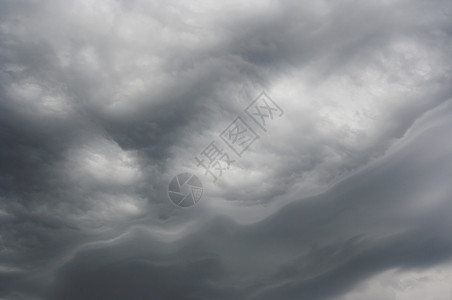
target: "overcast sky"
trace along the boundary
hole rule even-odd
[[[43,299],[229,299],[452,300],[452,4],[449,0],[319,1],[182,1],[130,0],[36,1],[0,0],[0,300]],[[195,206],[180,208],[171,202],[166,190],[173,176],[187,172],[198,177],[203,184],[203,196]],[[196,161],[212,141],[232,163],[215,179]],[[253,137],[243,152],[235,153],[224,138],[238,116]],[[268,117],[263,119],[244,110],[265,98],[273,109],[260,108]]]

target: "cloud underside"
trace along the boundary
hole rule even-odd
[[[451,196],[452,160],[451,7],[447,1],[315,2],[284,1],[165,3],[138,1],[2,2],[0,12],[0,299],[240,299],[450,299],[452,291],[446,283],[452,281]],[[176,208],[169,200],[166,193],[171,178],[184,171],[198,175],[204,187],[203,198],[192,208]],[[236,162],[214,182],[193,159],[213,140]],[[235,154],[219,135],[239,115],[260,137],[240,156]],[[284,111],[260,129],[243,110],[263,89]]]

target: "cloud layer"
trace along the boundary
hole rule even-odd
[[[136,0],[132,1],[2,1],[0,13],[0,299],[426,299],[450,299],[452,291],[445,283],[452,279],[451,201],[452,192],[451,95],[452,5],[447,1],[381,1],[377,3],[348,1],[165,2]],[[166,195],[169,180],[181,172],[195,173],[204,184],[203,199],[191,209],[174,207]],[[236,161],[215,183],[193,159],[213,140]],[[239,115],[260,135],[241,157],[234,154],[220,138],[220,134]],[[285,112],[270,122],[265,133],[243,111],[264,90]]]

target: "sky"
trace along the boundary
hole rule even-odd
[[[452,76],[452,2],[444,0],[323,1],[267,0],[237,1],[73,0],[0,0],[0,300],[66,299],[229,299],[452,300]],[[177,195],[190,196],[175,204],[168,190],[180,189]]]

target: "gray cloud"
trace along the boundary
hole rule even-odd
[[[409,295],[394,283],[389,289],[374,288],[375,282],[436,270],[447,270],[452,253],[448,212],[451,208],[450,169],[451,63],[451,5],[446,1],[385,1],[375,4],[363,2],[295,1],[199,3],[164,3],[140,1],[68,2],[3,1],[0,13],[0,226],[0,298],[11,299],[331,299],[354,297],[366,283],[372,287],[366,297],[383,294],[398,300]],[[192,160],[213,139],[227,150],[219,135],[237,115],[246,119],[243,108],[264,89],[284,110],[284,115],[271,123],[267,132],[259,131],[260,139],[214,184]],[[186,171],[198,174],[205,187],[203,200],[191,209],[176,209],[166,197],[167,184],[174,175]],[[452,295],[445,290],[436,296],[445,300]],[[426,283],[429,292],[434,283]]]

